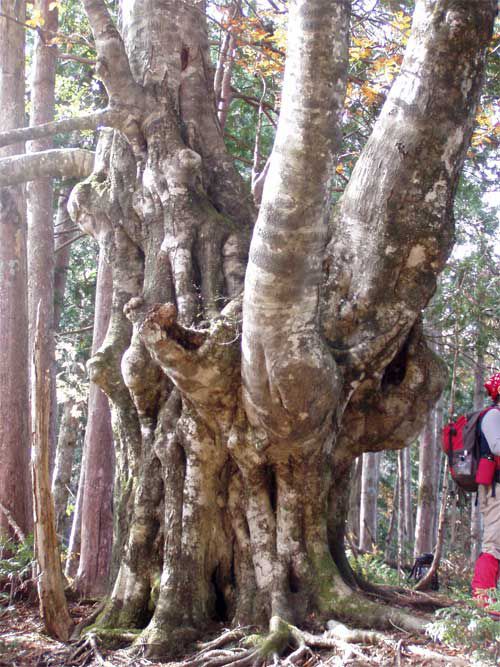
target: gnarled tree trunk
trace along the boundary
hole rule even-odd
[[[123,2],[119,34],[101,0],[83,0],[96,38],[99,71],[115,111],[115,131],[102,133],[94,174],[71,193],[71,216],[98,241],[113,270],[113,297],[109,333],[90,365],[92,378],[111,399],[117,459],[117,538],[124,551],[115,585],[98,622],[102,627],[138,627],[150,655],[174,650],[216,618],[243,624],[277,623],[276,616],[299,623],[310,614],[347,618],[372,627],[386,625],[397,613],[362,598],[343,552],[351,464],[362,452],[399,449],[415,438],[443,386],[443,366],[425,342],[419,318],[453,243],[452,199],[471,131],[495,9],[491,0],[466,3],[419,0],[403,65],[338,207],[329,220],[330,192],[347,72],[349,1],[295,0],[290,3],[289,39],[280,122],[249,252],[253,207],[226,153],[215,114],[203,4],[165,0]],[[399,613],[396,624],[415,629],[419,621]]]
[[[127,3],[122,12],[122,41],[100,1],[85,3],[95,33],[103,79],[113,104],[126,106],[130,116],[122,131],[103,136],[95,175],[71,194],[71,215],[100,242],[113,268],[114,298],[108,337],[92,362],[92,377],[111,398],[122,504],[132,516],[127,535],[121,531],[125,551],[114,589],[99,622],[102,626],[145,626],[141,639],[151,654],[163,652],[216,617],[243,623],[261,623],[275,615],[299,622],[310,612],[348,617],[369,625],[383,625],[392,613],[365,601],[362,608],[342,549],[351,462],[361,452],[400,447],[416,436],[443,383],[443,369],[425,343],[419,320],[453,240],[451,203],[470,131],[494,9],[491,1],[451,10],[442,2],[418,3],[405,62],[333,219],[328,223],[329,191],[347,71],[348,2],[297,1],[290,4],[289,41],[281,117],[248,259],[242,314],[240,299],[252,210],[224,150],[211,97],[204,16],[188,4],[157,0],[147,21],[139,3]],[[153,62],[144,57],[159,34],[170,47]]]

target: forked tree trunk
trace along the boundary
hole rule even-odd
[[[29,431],[28,324],[27,320],[26,221],[24,187],[0,187],[0,339],[1,343],[0,358],[0,502],[5,506],[26,536],[32,531],[31,487],[29,471],[30,436]],[[0,130],[24,126],[24,28],[15,22],[0,16]],[[2,5],[2,12],[22,22],[25,17],[25,0],[6,0]],[[0,149],[0,157],[23,152],[24,146],[20,144]],[[0,510],[0,532],[10,533],[8,519]]]
[[[224,150],[207,73],[208,43],[203,15],[186,3],[158,0],[145,17],[139,3],[128,3],[122,15],[124,46],[100,1],[84,0],[96,39],[101,74],[112,102],[130,111],[123,133],[102,136],[94,177],[72,191],[71,213],[111,257],[114,287],[111,320],[106,339],[91,362],[91,375],[111,398],[117,447],[117,514],[125,549],[115,585],[98,623],[105,627],[147,626],[140,637],[151,655],[178,645],[214,617],[239,623],[262,623],[276,615],[300,622],[307,613],[332,614],[370,625],[384,625],[394,612],[361,599],[343,551],[351,463],[366,449],[398,448],[416,436],[443,383],[441,367],[423,340],[419,318],[451,245],[451,201],[472,124],[471,98],[477,99],[485,44],[489,37],[493,12],[490,1],[475,4],[473,22],[462,7],[449,13],[444,4],[419,2],[402,72],[391,91],[370,141],[358,162],[335,219],[328,223],[329,192],[347,72],[348,2],[292,2],[281,117],[246,269],[243,313],[240,298],[253,210]],[[157,60],[143,57],[156,49]],[[399,621],[414,628],[414,619]]]
[[[371,551],[377,543],[377,504],[379,475],[380,457],[380,453],[364,453],[362,459],[362,469],[360,513],[359,544],[361,551]]]
[[[70,204],[73,218],[97,239],[110,261],[113,274],[113,300],[107,338],[90,363],[91,375],[111,399],[117,458],[117,528],[123,555],[115,585],[98,623],[101,627],[145,627],[140,639],[151,656],[178,648],[213,619],[259,625],[276,616],[299,622],[309,613],[335,616],[374,626],[387,624],[396,612],[362,599],[343,553],[351,464],[361,452],[401,447],[419,434],[424,415],[440,393],[444,376],[441,365],[425,344],[419,319],[448,253],[452,239],[451,203],[470,133],[494,11],[493,2],[480,0],[471,5],[418,1],[405,61],[334,217],[328,222],[330,186],[347,74],[348,1],[313,0],[292,2],[281,117],[247,265],[247,250],[254,211],[226,153],[216,117],[210,78],[206,26],[199,4],[155,0],[145,13],[141,2],[124,3],[121,20],[123,43],[101,0],[84,0],[99,52],[99,72],[114,107],[128,110],[120,132],[102,134],[94,176],[73,191]],[[414,629],[418,621],[398,613],[397,624]],[[242,310],[242,276],[246,272]]]

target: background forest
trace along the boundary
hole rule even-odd
[[[415,557],[435,551],[441,507],[445,508],[443,543],[439,577],[441,592],[455,600],[467,599],[472,568],[480,550],[481,530],[477,506],[445,481],[439,431],[450,417],[485,404],[484,381],[500,368],[500,229],[498,177],[498,147],[500,142],[498,28],[490,45],[485,78],[473,134],[455,198],[455,247],[438,281],[437,290],[422,316],[425,335],[447,366],[446,388],[418,437],[402,449],[362,453],[353,466],[346,534],[347,552],[353,570],[375,584],[406,586]],[[109,592],[117,572],[120,554],[112,535],[119,535],[123,512],[112,499],[122,463],[115,463],[112,420],[107,396],[89,378],[87,363],[103,343],[113,306],[110,272],[97,242],[70,218],[67,207],[69,194],[79,179],[90,174],[84,165],[67,170],[59,156],[62,177],[30,180],[23,193],[27,206],[27,263],[13,295],[0,288],[0,317],[4,323],[28,294],[28,322],[17,319],[15,328],[29,337],[30,358],[24,364],[4,337],[9,329],[1,322],[2,352],[0,367],[2,382],[14,375],[26,395],[31,381],[31,410],[47,418],[34,424],[47,431],[47,460],[54,503],[54,518],[67,589],[78,600],[96,601]],[[257,208],[260,203],[279,118],[287,39],[288,2],[281,0],[208,0],[207,9],[210,54],[217,116],[227,149]],[[36,0],[20,18],[12,2],[0,3],[0,39],[11,23],[24,28],[26,62],[15,65],[25,104],[17,122],[0,122],[0,132],[90,114],[106,107],[108,94],[101,76],[96,75],[97,46],[84,9],[79,0],[57,1]],[[335,167],[331,206],[339,202],[400,67],[410,33],[414,2],[390,0],[359,0],[353,4],[345,105],[341,115],[342,145]],[[32,597],[33,525],[29,518],[29,464],[16,445],[26,434],[28,414],[19,416],[5,395],[0,400],[0,460],[16,461],[16,477],[0,474],[0,627],[28,595]],[[433,638],[487,653],[480,659],[493,661],[499,652],[499,633],[494,624],[464,603],[456,616],[446,610],[432,625]],[[34,139],[25,145],[27,154],[54,148],[75,149],[75,161],[84,160],[86,151],[106,152],[98,144],[98,131],[72,126],[51,138]],[[13,647],[0,636],[0,666]],[[19,146],[0,148],[2,159],[25,151]],[[119,2],[106,3],[114,19],[120,20]],[[6,241],[0,254],[2,268],[10,261]],[[0,163],[0,176],[14,167]],[[93,658],[101,657],[95,644]]]

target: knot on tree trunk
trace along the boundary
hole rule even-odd
[[[177,322],[178,312],[176,306],[170,302],[165,304],[157,304],[152,307],[148,313],[140,329],[141,336],[145,339],[151,340],[159,334],[161,338],[168,337],[186,350],[197,350],[205,341],[207,336],[206,333],[184,327]]]

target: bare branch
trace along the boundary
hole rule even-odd
[[[94,161],[94,152],[82,149],[54,149],[31,154],[15,155],[0,159],[0,187],[9,186],[41,178],[59,177],[64,178],[76,178],[80,179],[89,176],[92,172]]]
[[[92,66],[95,66],[97,62],[96,60],[66,53],[62,53],[58,51],[56,58],[66,61],[70,60],[73,61]]]
[[[61,133],[74,131],[89,130],[95,130],[101,127],[119,127],[124,120],[122,116],[119,112],[109,109],[106,109],[77,117],[64,119],[39,125],[16,129],[0,133],[0,147],[17,143],[46,137]]]
[[[82,327],[78,329],[70,330],[59,332],[55,335],[59,337],[61,336],[74,335],[76,335],[81,333],[85,333],[90,331],[93,329],[93,325],[87,325],[89,326]]]
[[[74,33],[69,35],[56,31],[44,29],[39,26],[24,22],[10,15],[0,11],[0,18],[4,18],[6,20],[21,26],[29,30],[37,32],[41,37],[43,41],[46,45],[50,39],[57,38],[62,40],[69,44],[77,44],[85,46],[85,47],[94,48],[94,44],[90,41],[85,36]]]
[[[82,233],[69,240],[60,245],[55,249],[55,253],[59,252],[70,245],[74,243],[74,242],[83,238],[88,235],[86,233]]]

